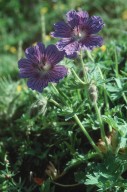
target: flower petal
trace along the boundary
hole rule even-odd
[[[24,59],[20,59],[18,62],[18,66],[20,70],[20,73],[19,74],[21,78],[28,78],[32,76],[37,76],[38,74],[36,64],[32,63],[33,62],[28,59],[22,58]]]
[[[43,78],[29,78],[27,83],[28,87],[32,89],[33,90],[37,90],[35,91],[42,92],[43,91],[43,87],[44,88],[49,85],[48,84],[47,78],[46,80],[43,76]]]
[[[37,64],[44,58],[45,51],[45,47],[42,43],[38,43],[36,46],[30,47],[26,49],[25,53],[26,57],[32,61]]]
[[[104,24],[102,19],[100,18],[102,17],[97,16],[93,16],[87,21],[86,25],[86,29],[88,34],[96,34],[97,33],[103,28]]]
[[[70,43],[72,42],[72,38],[64,38],[62,39],[56,43],[57,48],[61,51],[63,51],[64,47]]]
[[[58,81],[67,75],[67,68],[61,65],[55,65],[53,69],[46,75],[49,82],[56,82],[54,83],[60,82]]]
[[[20,68],[20,70],[19,74],[20,78],[26,78],[35,77],[39,77],[40,76],[38,71],[37,73],[37,70],[30,68]]]
[[[27,58],[33,62],[36,63],[40,62],[39,61],[37,57],[37,55],[35,47],[30,47],[26,49],[25,52],[26,58]]]
[[[103,42],[103,38],[99,36],[91,36],[87,37],[80,42],[81,47],[85,49],[89,49],[92,50],[93,48],[102,46]]]
[[[89,17],[89,15],[86,11],[82,11],[82,10],[78,12],[77,13],[77,14],[79,18],[79,24],[82,25],[86,23]]]
[[[48,86],[48,82],[55,82],[55,83],[59,82],[59,80],[63,78],[63,77],[67,75],[67,70],[64,66],[60,65],[55,65],[53,69],[43,76],[36,78],[38,77],[33,77],[29,78],[27,83],[28,87],[39,92],[42,92],[44,88]]]
[[[71,27],[73,30],[74,28],[75,27],[79,25],[79,16],[78,16],[76,11],[74,10],[70,10],[72,11],[67,12],[66,17],[67,17],[67,21]]]
[[[51,36],[59,38],[67,38],[71,36],[72,31],[70,27],[67,23],[63,22],[56,22],[58,23],[54,24],[55,32],[53,32],[52,31]]]
[[[18,67],[21,68],[30,68],[32,64],[33,63],[29,60],[25,58],[23,58],[19,60],[18,63]]]
[[[37,51],[38,55],[40,58],[39,58],[40,61],[44,59],[44,56],[45,56],[45,47],[43,43],[39,42],[37,43],[37,46],[36,46],[37,48],[36,49],[39,49],[39,53]],[[40,53],[40,54],[39,54]]]
[[[65,52],[68,58],[72,58],[76,56],[76,53],[79,49],[79,45],[78,41],[74,41],[68,44],[68,45],[64,47]]]
[[[67,21],[70,21],[76,18],[77,18],[77,12],[74,10],[70,10],[72,11],[68,11],[66,15],[67,19]]]
[[[46,60],[49,64],[54,65],[60,62],[64,57],[64,52],[63,51],[59,51],[55,45],[50,45],[46,48],[46,52],[45,56]]]

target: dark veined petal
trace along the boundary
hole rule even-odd
[[[66,15],[68,24],[70,25],[73,30],[74,28],[75,27],[79,25],[79,16],[78,16],[76,11],[74,10],[72,10],[68,12],[67,13]]]
[[[74,54],[69,55],[68,56],[65,52],[66,58],[73,59],[77,58],[77,52],[72,53]]]
[[[81,47],[85,49],[89,49],[92,50],[93,48],[102,46],[103,42],[103,38],[99,36],[91,36],[87,37],[80,42]]]
[[[82,11],[77,12],[77,14],[79,18],[79,24],[82,25],[86,23],[89,17],[89,16],[88,12],[84,11],[80,10]]]
[[[89,16],[88,12],[84,11],[80,10],[82,11],[78,11],[77,14],[80,18],[84,19],[88,19],[89,17]]]
[[[32,78],[29,78],[27,83],[28,87],[32,89],[33,90],[35,90],[39,92],[42,92],[45,87],[48,86],[48,79],[44,78],[45,77],[41,78],[42,77],[38,78],[30,77]]]
[[[67,68],[61,65],[55,65],[53,69],[50,71],[49,71],[47,75],[46,75],[49,82],[57,82],[55,83],[60,82],[58,81],[67,75]]]
[[[19,74],[21,78],[28,78],[32,76],[37,76],[38,74],[36,65],[34,63],[33,64],[31,60],[23,58],[24,59],[20,59],[18,62],[18,66],[20,70],[20,73]]]
[[[51,36],[59,38],[69,38],[71,36],[72,32],[71,28],[70,27],[67,23],[63,22],[58,22],[55,24],[54,25],[55,32],[53,32],[52,31]]]
[[[45,47],[43,43],[39,42],[38,42],[36,46],[37,48],[38,50],[39,48],[39,52],[38,56],[40,57],[39,60],[43,60],[45,56]]]
[[[104,24],[103,19],[102,21],[101,17],[97,16],[93,16],[90,18],[89,19],[86,24],[86,30],[88,34],[96,34],[97,33],[103,28]]]
[[[33,62],[37,64],[39,62],[37,50],[34,46],[32,47],[30,47],[25,50],[25,52],[26,58],[27,58]],[[38,51],[39,53],[39,50]]]
[[[77,17],[77,12],[74,10],[70,10],[72,11],[68,11],[66,15],[67,21],[71,21],[72,20],[76,17]]]
[[[60,62],[64,57],[64,52],[63,51],[59,51],[55,45],[50,45],[46,48],[46,52],[45,56],[46,60],[49,64],[54,65]]]
[[[45,47],[42,43],[38,43],[36,46],[30,47],[26,49],[25,53],[26,57],[32,61],[33,62],[37,64],[43,59],[45,52]]]
[[[61,51],[63,51],[64,47],[70,43],[72,42],[72,38],[64,38],[62,39],[56,43],[57,48]]]
[[[47,87],[49,82],[57,82],[55,83],[60,82],[58,81],[67,75],[67,69],[63,66],[59,65],[55,65],[53,69],[43,76],[41,76],[37,78],[38,77],[33,77],[29,78],[27,83],[28,87],[39,92],[42,92],[45,87]]]
[[[23,58],[19,60],[18,63],[18,67],[21,68],[31,68],[32,66],[32,62],[29,60],[25,58]]]
[[[30,68],[20,68],[20,70],[19,74],[20,78],[26,78],[35,77],[39,77],[40,76],[38,71],[37,73],[37,70]]]
[[[72,58],[76,57],[77,54],[76,53],[79,49],[79,43],[76,41],[69,43],[68,45],[64,47],[65,52],[68,58]]]

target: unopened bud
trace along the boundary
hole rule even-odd
[[[89,67],[85,66],[84,67],[84,71],[86,75],[89,71]],[[80,71],[80,75],[82,78],[83,74],[83,70]]]
[[[45,173],[49,176],[50,176],[50,178],[54,180],[55,179],[57,178],[58,174],[57,170],[52,162],[49,162],[49,164],[46,170],[45,169]]]
[[[92,84],[91,86],[90,84],[89,91],[90,92],[96,92],[97,90],[97,89],[96,85]]]
[[[89,89],[89,93],[91,101],[95,103],[97,101],[98,97],[98,93],[96,85],[92,84],[93,85],[90,85]]]

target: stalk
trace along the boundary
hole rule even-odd
[[[98,154],[101,156],[102,156],[102,155],[99,149],[98,148],[89,134],[82,124],[80,120],[76,114],[73,116],[76,122],[79,126],[82,131],[89,141],[90,143]]]
[[[106,136],[103,123],[100,111],[97,105],[97,102],[94,102],[94,106],[98,120],[100,125],[101,137],[102,139],[105,143],[108,148],[108,142],[107,144]]]

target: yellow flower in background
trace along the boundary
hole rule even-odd
[[[46,14],[48,12],[48,8],[46,7],[42,7],[40,10],[41,15],[42,14]]]
[[[103,44],[100,48],[102,52],[105,52],[106,50],[106,46],[104,45]]]
[[[12,45],[9,49],[10,52],[14,54],[17,52],[16,48],[13,46]]]
[[[47,42],[51,40],[51,39],[50,35],[46,35],[45,38],[46,43]]]
[[[19,84],[17,87],[17,92],[21,92],[22,88],[21,84],[20,86]]]
[[[126,10],[124,11],[123,11],[122,15],[122,19],[125,20],[127,20],[127,10]]]

